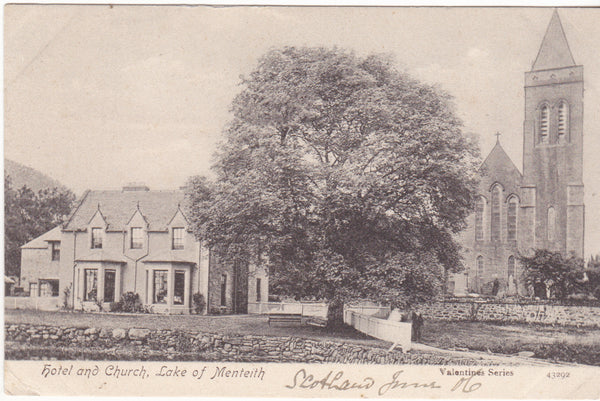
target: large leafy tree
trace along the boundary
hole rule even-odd
[[[584,274],[584,260],[573,255],[571,255],[565,258],[560,252],[555,252],[545,249],[536,249],[532,255],[523,255],[519,258],[524,269],[523,273],[525,284],[536,291],[535,295],[545,299],[545,294],[536,289],[548,290],[549,294],[551,298],[564,299],[573,294],[585,291],[586,281]]]
[[[451,105],[450,97],[439,89],[423,84],[396,70],[389,58],[377,55],[364,58],[340,49],[286,47],[268,52],[260,59],[257,68],[241,82],[243,89],[233,102],[233,118],[225,132],[226,138],[216,157],[214,182],[202,177],[193,177],[188,184],[188,206],[198,235],[231,257],[270,265],[272,290],[298,297],[340,298],[365,297],[396,303],[410,302],[439,294],[446,270],[461,270],[459,249],[452,235],[463,228],[474,201],[478,153],[475,145],[465,138]]]
[[[75,195],[69,190],[58,188],[42,189],[36,194],[26,186],[17,189],[13,188],[9,176],[5,176],[4,184],[5,214],[5,275],[20,275],[21,247],[27,242],[60,224],[68,215],[75,200]]]

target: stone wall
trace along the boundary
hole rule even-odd
[[[362,345],[286,337],[278,337],[247,335],[228,335],[167,330],[154,330],[135,328],[128,329],[86,328],[64,328],[52,326],[6,323],[5,328],[5,355],[7,359],[89,359],[100,360],[105,359],[128,360],[183,360],[260,362],[304,362],[406,364],[412,363],[472,365],[483,362],[471,359],[423,353],[403,353],[395,350],[390,352],[385,348]]]
[[[465,302],[453,301],[451,302],[440,302],[429,304],[419,305],[417,309],[425,318],[445,320],[493,321],[552,324],[576,326],[583,326],[600,327],[600,307],[590,306],[572,306],[541,304],[504,303],[492,302]]]

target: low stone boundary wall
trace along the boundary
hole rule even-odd
[[[361,345],[287,337],[275,337],[248,335],[227,335],[198,332],[187,332],[167,330],[154,330],[138,328],[123,329],[60,327],[24,324],[12,324],[6,323],[5,328],[6,353],[10,351],[12,344],[16,343],[36,347],[42,346],[63,348],[68,347],[77,347],[91,352],[95,349],[104,350],[108,353],[129,351],[144,355],[158,350],[164,352],[167,360],[170,353],[195,353],[199,356],[198,360],[241,361],[313,362],[346,363],[381,363],[390,364],[417,363],[424,356],[416,354],[403,354],[398,351],[387,352],[387,349]],[[448,363],[447,357],[433,355],[432,363]]]
[[[423,314],[424,318],[444,320],[495,321],[552,324],[578,326],[600,327],[600,307],[588,306],[571,306],[540,304],[505,303],[493,302],[482,302],[470,301],[460,302],[452,301],[418,305],[416,308],[418,312]]]
[[[4,296],[4,307],[7,309],[28,309],[48,311],[55,311],[60,309],[61,305],[61,301],[60,297],[24,297]]]
[[[379,318],[374,316],[381,312],[381,310],[369,309],[370,315],[362,313],[362,310],[356,310],[348,308],[344,310],[344,323],[349,325],[366,334],[379,339],[391,342],[401,347],[403,352],[411,351],[411,341],[412,327],[411,323],[391,321]]]

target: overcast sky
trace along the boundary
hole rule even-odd
[[[229,117],[229,106],[239,87],[240,75],[246,75],[255,67],[258,58],[270,48],[286,45],[337,46],[355,50],[357,54],[386,53],[394,54],[399,68],[424,81],[438,84],[455,97],[456,108],[468,131],[478,135],[484,157],[495,143],[495,131],[502,132],[501,142],[517,166],[522,170],[523,73],[530,69],[553,11],[548,8],[349,8],[223,7],[29,6],[5,6],[5,157],[41,170],[81,194],[82,190],[119,188],[128,181],[143,181],[153,189],[179,188],[191,174],[207,174],[215,146]],[[585,65],[585,121],[584,182],[586,186],[586,254],[600,253],[600,91],[600,59],[597,48],[600,41],[600,9],[560,9],[560,16],[576,63]]]

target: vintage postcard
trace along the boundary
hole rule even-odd
[[[337,7],[11,4],[4,7],[4,271],[4,392],[9,395],[152,396],[320,398],[467,398],[600,399],[600,113],[600,8],[454,7]]]

